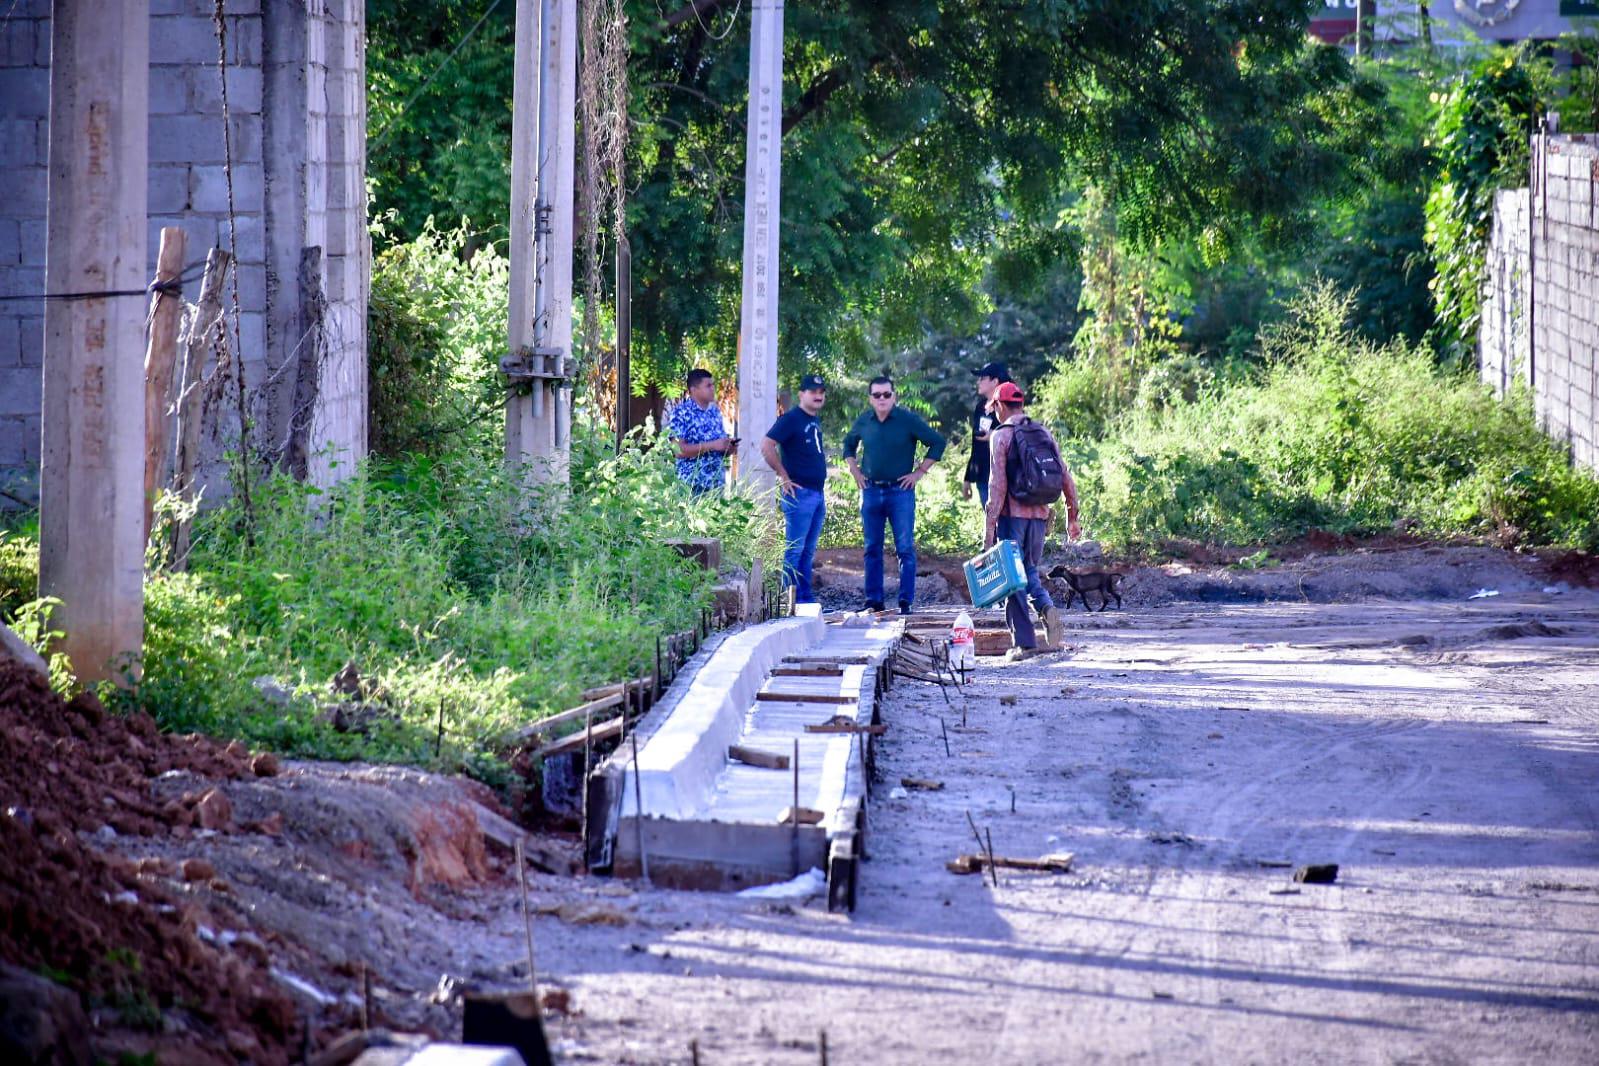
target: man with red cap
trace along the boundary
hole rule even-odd
[[[1076,541],[1081,535],[1076,487],[1053,439],[1042,426],[1027,419],[1024,410],[1026,396],[1014,382],[1002,382],[993,391],[990,401],[997,425],[991,434],[991,466],[986,517],[985,550],[1002,538],[1015,542],[1020,552],[1027,581],[1026,597],[1031,599],[1046,627],[1048,648],[1058,650],[1063,640],[1063,621],[1038,573],[1051,512],[1049,501],[1024,500],[1012,491],[1011,466],[1013,460],[1025,460],[1052,470],[1060,479],[1058,495],[1066,499],[1069,538]],[[1022,591],[1011,595],[1006,602],[1006,620],[1012,636],[1011,660],[1027,658],[1039,652],[1037,637]],[[1018,442],[1018,432],[1026,436]]]

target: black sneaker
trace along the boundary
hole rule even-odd
[[[865,601],[864,610],[871,611],[881,611],[885,609],[883,601],[869,601]]]
[[[899,606],[899,615],[906,616],[913,614],[912,605],[908,602],[904,601],[900,601]]]

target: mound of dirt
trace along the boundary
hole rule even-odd
[[[104,853],[98,846],[124,836],[156,837],[191,834],[206,797],[192,794],[160,806],[151,787],[155,778],[176,769],[212,779],[251,776],[247,750],[197,737],[163,736],[148,715],[110,716],[90,694],[65,703],[35,670],[0,655],[0,856],[0,960],[53,977],[77,993],[92,1021],[91,1043],[96,1056],[114,1060],[123,1052],[155,1052],[160,1061],[287,1063],[302,1034],[293,1007],[271,978],[263,958],[206,941],[216,920],[131,861]]]

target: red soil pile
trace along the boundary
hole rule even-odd
[[[196,930],[217,922],[182,897],[165,877],[93,848],[97,833],[155,835],[191,833],[201,796],[157,808],[149,782],[168,770],[187,770],[212,778],[235,778],[251,773],[247,751],[199,737],[161,735],[148,715],[112,716],[89,694],[64,702],[38,674],[0,652],[0,960],[54,976],[74,989],[96,1017],[96,1051],[114,1059],[116,1050],[136,1047],[155,1051],[160,1061],[286,1063],[303,1037],[292,1004],[269,975],[265,958],[206,943]]]

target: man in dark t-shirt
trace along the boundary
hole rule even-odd
[[[778,478],[780,507],[785,519],[786,541],[783,575],[784,587],[795,586],[795,603],[816,602],[812,587],[813,562],[825,515],[825,487],[827,468],[818,415],[826,400],[826,383],[817,375],[806,375],[801,381],[797,406],[785,412],[774,422],[761,443],[761,454]]]
[[[989,408],[990,399],[998,385],[1012,380],[1005,362],[992,361],[971,372],[976,379],[978,398],[970,417],[972,447],[971,456],[964,473],[961,489],[963,499],[969,499],[974,484],[985,512],[988,505],[990,473],[990,432],[997,423]]]

